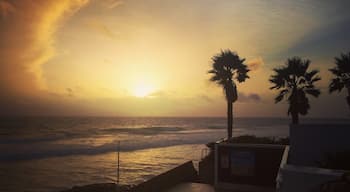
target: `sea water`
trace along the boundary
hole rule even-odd
[[[116,169],[118,141],[120,144],[120,184],[137,184],[180,164],[189,160],[199,161],[206,143],[222,139],[226,136],[226,118],[204,118],[125,117],[2,117],[0,121],[0,191],[59,191],[73,186],[107,182],[116,182],[117,178]],[[281,118],[236,118],[234,122],[233,136],[248,135],[275,137],[287,137],[290,120]],[[339,122],[340,120],[305,119],[306,122]]]

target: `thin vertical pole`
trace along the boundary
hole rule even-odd
[[[117,154],[117,183],[119,186],[119,181],[120,175],[119,171],[120,165],[120,141],[118,141]]]

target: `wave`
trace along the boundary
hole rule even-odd
[[[205,127],[208,129],[225,129],[226,127],[226,125],[209,125]]]
[[[39,135],[28,137],[24,137],[20,135],[15,137],[11,137],[1,138],[0,144],[19,144],[47,142],[52,142],[61,140],[74,139],[80,138],[81,139],[85,138],[89,138],[102,135],[113,135],[122,134],[145,135],[151,135],[166,134],[179,133],[186,130],[186,128],[176,127],[157,127],[154,126],[150,127],[145,127],[129,128],[125,127],[121,128],[98,128],[76,131],[78,130],[57,131],[53,131],[52,133],[45,135]]]
[[[97,146],[77,144],[67,145],[69,144],[53,144],[42,146],[33,146],[20,150],[13,150],[3,151],[0,155],[0,161],[11,161],[28,160],[45,158],[66,156],[75,155],[94,155],[112,152],[117,152],[117,141],[112,142]],[[154,139],[145,139],[139,142],[137,140],[129,141],[122,142],[120,148],[120,152],[126,152],[145,149],[154,148],[174,146],[178,145],[193,144],[205,144],[213,139],[211,137],[198,137],[192,138],[174,139],[162,140],[154,141]]]
[[[157,127],[151,126],[153,127],[148,127],[130,128],[111,128],[99,130],[102,132],[107,133],[129,133],[145,135],[161,134],[168,133],[172,133],[185,130],[185,128],[177,127]]]

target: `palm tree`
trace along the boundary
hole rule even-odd
[[[331,93],[337,90],[339,93],[344,87],[347,88],[348,94],[347,98],[347,102],[350,108],[350,52],[347,54],[341,54],[341,57],[339,58],[335,57],[335,62],[336,66],[333,68],[328,70],[330,71],[334,74],[335,78],[332,79],[330,84],[329,87],[329,92]]]
[[[237,88],[234,79],[240,83],[245,81],[245,80],[250,77],[246,74],[250,71],[244,63],[245,59],[241,59],[236,53],[228,49],[226,50],[221,50],[221,52],[216,55],[212,57],[212,69],[208,73],[212,75],[210,80],[216,83],[223,88],[226,96],[227,104],[227,129],[228,139],[232,137],[233,110],[233,103],[238,99],[237,92]]]
[[[292,116],[292,124],[299,124],[299,114],[303,115],[307,114],[310,108],[309,101],[307,97],[307,94],[317,97],[320,95],[320,90],[314,86],[314,82],[318,81],[322,78],[316,75],[320,71],[316,70],[307,71],[311,61],[307,59],[303,60],[299,57],[294,57],[288,59],[284,66],[279,67],[273,69],[275,74],[271,75],[269,81],[274,85],[269,89],[275,89],[280,90],[279,94],[275,99],[275,103],[282,101],[282,99],[286,97],[289,103],[288,114]]]

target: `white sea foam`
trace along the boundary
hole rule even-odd
[[[116,157],[117,143],[121,140],[121,184],[133,184],[141,182],[182,163],[189,160],[198,160],[201,155],[201,151],[207,142],[214,141],[226,136],[226,118],[100,118],[88,117],[60,118],[56,117],[16,118],[0,119],[0,179],[2,183],[0,191],[26,191],[30,189],[34,191],[58,191],[69,188],[75,185],[82,185],[94,183],[116,181]],[[247,134],[259,136],[278,136],[283,137],[288,136],[289,119],[267,118],[243,118],[234,120],[234,136]],[[323,123],[320,119],[310,120]],[[333,119],[331,123],[340,121]]]
[[[225,118],[93,118],[89,117],[85,118],[41,118],[22,118],[0,121],[0,161],[22,160],[72,155],[91,155],[111,152],[116,150],[116,146],[118,141],[122,142],[121,151],[131,151],[143,149],[164,147],[177,145],[190,144],[205,144],[211,141],[217,140],[226,136],[226,122]],[[240,119],[235,120],[234,129],[234,136],[248,134],[260,136],[286,136],[288,133],[286,120],[276,119]]]

